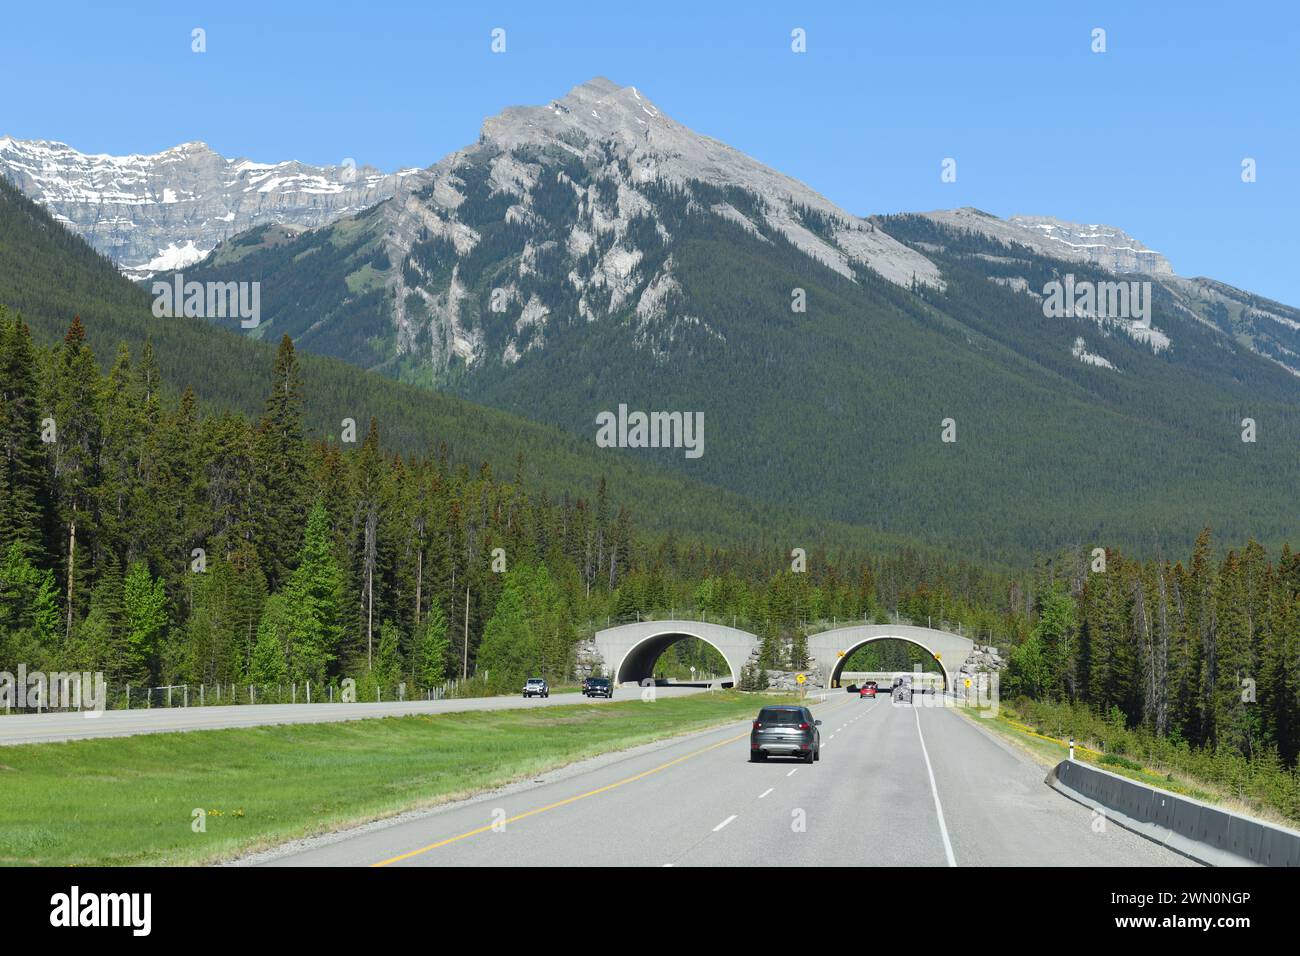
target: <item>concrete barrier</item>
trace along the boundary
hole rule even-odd
[[[1052,768],[1044,781],[1058,792],[1086,806],[1103,809],[1110,820],[1190,858],[1211,866],[1251,866],[1300,867],[1300,832],[1240,815],[1196,800],[1145,785],[1091,765],[1067,760]]]

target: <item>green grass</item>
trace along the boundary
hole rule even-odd
[[[482,791],[594,755],[750,717],[760,701],[735,691],[656,700],[363,720],[351,722],[148,735],[0,748],[0,863],[7,865],[97,865],[190,864],[220,860],[250,850]],[[192,810],[206,810],[206,833],[192,832]]]
[[[1225,804],[1223,797],[1196,782],[1178,777],[1171,773],[1149,768],[1140,762],[1114,754],[1099,755],[1080,745],[1076,747],[1076,761],[1097,765],[1108,771],[1146,785],[1213,804]],[[958,708],[961,712],[981,726],[1010,741],[1048,767],[1068,758],[1069,749],[1067,744],[1030,733],[1009,721],[1022,719],[1018,714],[1008,712],[1005,705],[996,717],[988,718],[977,708]],[[1276,815],[1262,807],[1252,805],[1244,807],[1232,807],[1268,819],[1278,819]]]

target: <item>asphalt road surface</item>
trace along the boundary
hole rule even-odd
[[[234,728],[282,724],[333,722],[380,717],[551,706],[588,702],[579,693],[563,693],[546,698],[511,696],[380,703],[286,704],[159,708],[130,710],[110,710],[96,716],[75,712],[0,716],[0,746],[153,733]],[[662,686],[655,688],[656,696],[672,696],[703,692],[699,688]],[[638,699],[641,688],[625,687],[615,690],[613,701]],[[607,698],[590,698],[590,702],[602,704]]]
[[[388,825],[376,825],[299,844],[253,861],[271,865],[500,866],[537,865],[924,865],[928,866],[1039,865],[1148,866],[1195,864],[1108,821],[1095,821],[1093,811],[1052,791],[1043,782],[1046,769],[950,709],[867,700],[841,693],[813,707],[822,723],[822,761],[812,765],[778,758],[748,763],[748,721],[544,775],[541,782],[465,801]]]

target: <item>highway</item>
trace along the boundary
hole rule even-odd
[[[320,723],[408,715],[555,706],[588,702],[603,703],[607,698],[585,698],[577,693],[552,694],[548,698],[506,696],[399,702],[246,705],[110,710],[97,715],[72,712],[0,716],[0,746],[183,731],[208,730],[300,723]],[[662,686],[655,688],[656,695],[662,697],[703,692],[697,687]],[[640,687],[622,687],[615,691],[612,701],[637,699],[641,693]]]
[[[840,693],[813,707],[822,724],[822,761],[812,765],[780,759],[748,763],[748,721],[594,760],[542,776],[539,780],[400,819],[303,842],[244,861],[266,865],[396,866],[642,865],[646,866],[897,865],[938,866],[1039,865],[1100,866],[1192,866],[1189,860],[1110,823],[1097,827],[1092,810],[1055,793],[1042,783],[1046,769],[950,709],[860,699]]]

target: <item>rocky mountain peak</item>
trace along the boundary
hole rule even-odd
[[[864,219],[848,213],[801,182],[776,171],[731,146],[689,129],[660,110],[642,90],[597,77],[570,90],[566,95],[543,106],[510,107],[483,123],[479,144],[509,151],[526,146],[560,148],[593,165],[607,164],[609,151],[626,163],[628,186],[659,180],[683,185],[692,181],[722,188],[740,188],[757,197],[764,211],[765,222],[810,256],[851,279],[854,262],[864,264],[900,286],[916,282],[941,287],[938,268],[920,253],[900,243]],[[756,225],[732,207],[711,210],[752,229]],[[818,228],[808,225],[815,217]]]
[[[59,141],[0,139],[0,174],[51,211],[54,217],[78,233],[135,279],[200,261],[223,240],[266,222],[305,228],[321,226],[392,196],[413,170],[387,174],[371,167],[344,163],[333,166],[317,166],[291,161],[268,164],[242,158],[226,159],[202,141],[191,141],[151,154],[87,154]]]
[[[1114,273],[1136,273],[1157,276],[1173,276],[1175,270],[1161,253],[1150,249],[1118,227],[1100,224],[1081,224],[1049,216],[1015,215],[1003,219],[970,206],[951,210],[941,210],[925,214],[928,218],[950,227],[978,232],[1003,242],[1013,242],[1027,246],[1044,255],[1069,261],[1085,262]]]

